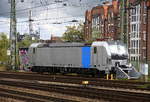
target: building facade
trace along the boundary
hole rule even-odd
[[[150,61],[150,16],[149,18],[150,12],[149,5],[149,1],[142,0],[144,1],[136,0],[129,0],[129,6],[133,9],[129,9],[128,11],[129,17],[128,26],[129,30],[128,35],[128,43],[130,58],[131,61],[138,61],[142,62],[141,61],[145,63],[147,62],[148,64]]]
[[[129,57],[131,61],[137,61],[146,63],[150,63],[150,0],[112,0],[112,3],[108,3],[106,2],[105,4],[92,8],[92,10],[87,10],[85,14],[85,21],[84,30],[85,40],[108,39],[117,40],[115,39],[120,39],[124,40],[124,36],[126,37],[125,42],[127,43],[129,51]]]
[[[92,10],[87,10],[85,14],[85,21],[84,30],[85,40],[89,40],[102,39],[118,39],[118,37],[120,33],[119,27],[120,19],[119,6],[119,2],[118,0],[114,0],[110,3],[111,2],[106,2],[105,4],[92,8]]]

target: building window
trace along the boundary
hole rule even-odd
[[[131,20],[132,22],[136,22],[136,16],[132,16]]]
[[[146,57],[146,51],[147,50],[143,49],[143,59],[147,58]]]
[[[131,42],[131,47],[134,48],[135,46],[135,41],[133,39]],[[133,53],[132,52],[132,54],[133,54]]]
[[[100,29],[101,27],[101,33],[103,33],[103,27],[101,25]]]
[[[139,40],[136,40],[135,43],[135,47],[138,48],[139,46]]]
[[[144,14],[143,17],[143,24],[146,24],[146,20],[147,20],[146,14]]]
[[[136,26],[136,24],[132,24],[132,28],[131,31],[133,32],[137,31]]]
[[[143,40],[146,41],[146,31],[143,31]]]
[[[136,61],[136,57],[131,57],[132,62],[133,61]]]
[[[130,33],[129,31],[130,37],[130,51],[131,57],[130,57],[132,61],[139,60],[140,55],[139,51],[140,53],[140,49],[138,48],[140,48],[139,44],[140,46],[140,41],[139,37],[140,31],[140,23],[141,25],[140,21],[141,23],[140,19],[141,20],[140,16],[141,18],[141,14],[140,9],[141,11],[140,5],[135,6],[135,9],[132,9],[130,13]]]
[[[131,32],[133,33],[130,33],[130,37],[133,38],[135,38],[136,33],[135,32]]]
[[[101,28],[102,30],[101,26],[102,24],[101,20],[102,22],[101,15],[99,18],[99,30],[100,34],[102,31]]]
[[[131,12],[132,15],[135,15],[136,13],[136,9],[132,9]]]
[[[147,11],[146,1],[145,3],[144,1],[144,13],[148,12]]]
[[[112,19],[114,16],[113,11],[111,14]]]

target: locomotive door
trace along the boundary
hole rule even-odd
[[[35,58],[36,60],[36,48],[33,48],[32,51],[32,63],[34,67],[36,65],[35,61],[36,62]]]
[[[92,63],[94,67],[98,68],[100,70],[104,70],[104,69],[106,66],[106,52],[105,48],[100,46],[101,47],[93,47],[93,53],[92,58],[93,62],[92,60],[93,63]]]
[[[94,67],[97,67],[98,63],[98,56],[97,49],[98,51],[97,47],[93,47],[93,51],[91,52],[93,52],[92,56],[93,54],[92,58],[93,62],[92,60],[93,63],[92,63]]]

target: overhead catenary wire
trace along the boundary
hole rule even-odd
[[[38,19],[33,21],[33,24],[41,25],[52,24],[56,25],[60,24],[71,23],[76,23],[78,22],[73,22],[73,20],[70,20],[62,22],[54,22],[56,21],[50,22],[40,22],[40,23],[37,21],[42,21],[53,20],[54,18],[48,18],[44,19]],[[30,20],[24,20],[26,21],[21,21],[17,22],[17,26],[18,24],[22,24],[26,25],[29,21]],[[76,18],[74,17],[62,17],[58,18],[55,18],[55,19],[69,18]],[[2,25],[0,25],[1,26],[8,26],[6,27],[10,26],[9,23],[9,22]],[[79,17],[79,16],[80,15],[76,16]],[[82,17],[81,14],[80,16]]]
[[[46,18],[46,19],[39,19],[39,20],[34,20],[34,21],[42,21],[42,20],[63,19],[63,18],[72,18],[72,17]],[[31,8],[21,9],[21,10],[17,10],[17,11],[24,11],[29,9],[32,9],[32,8],[42,7],[43,5],[39,5],[39,6],[31,7]],[[50,9],[47,9],[47,13],[49,10],[56,9],[58,10],[59,8],[64,8],[64,7],[50,8]],[[76,5],[76,7],[82,7],[80,2],[80,5]],[[46,6],[50,5],[50,4],[46,3]],[[69,5],[75,6],[75,5],[72,4]],[[56,3],[51,3],[51,4],[56,4]],[[64,1],[68,1],[68,0],[64,0]],[[27,21],[23,21],[23,22],[27,22]],[[82,18],[84,15],[82,15]],[[18,23],[20,23],[19,21]],[[8,13],[8,12],[7,12]],[[0,14],[1,14],[1,13]],[[22,22],[22,21],[21,21]],[[0,22],[1,23],[1,22]],[[9,23],[9,22],[8,22]]]
[[[38,19],[33,20],[33,22],[42,21],[50,20],[54,20],[58,19],[56,20],[60,19],[71,18],[81,17],[85,17],[83,15],[79,15],[77,16],[69,17],[65,16],[67,17],[62,17],[50,18]],[[25,20],[23,21],[18,21],[17,23],[29,22],[29,20]]]
[[[41,7],[43,7],[43,5],[37,5],[39,6],[30,7],[23,9],[16,10],[16,13],[20,12],[27,11],[31,9],[35,9]],[[4,12],[0,13],[0,15],[6,14],[10,14],[12,12]],[[53,2],[53,4],[54,4],[54,3]],[[50,5],[50,4],[49,3],[49,5]],[[52,4],[51,3],[51,5],[52,5]],[[47,6],[48,6],[48,5],[47,4]]]
[[[93,4],[85,3],[84,4],[80,5],[82,4],[78,5],[73,4],[69,4],[66,6],[61,5],[63,6],[62,7],[58,7],[56,8],[57,7],[51,8],[49,8],[50,10],[63,8],[68,7],[90,7],[95,4],[95,5],[98,3],[91,3]],[[49,6],[54,4],[58,4],[56,3],[52,3],[50,4],[44,5],[40,5],[26,8],[24,9],[16,10],[17,15],[18,14],[23,14],[25,10],[27,13],[30,9],[34,10],[32,9],[37,9],[37,8]],[[11,13],[9,12],[1,12],[0,15],[8,15]],[[40,9],[40,11],[41,11],[41,10]],[[44,10],[43,9],[43,11],[44,11]],[[22,12],[23,13],[21,13],[21,12]]]
[[[33,20],[33,22],[43,21],[52,20],[54,20],[55,18],[55,20],[58,19],[56,20],[61,19],[70,18],[75,19],[76,18],[77,20],[77,17],[83,17],[83,15],[77,15],[79,16],[69,17],[62,17],[52,18],[38,19]],[[28,24],[29,20],[25,20],[23,21],[19,21],[16,23],[26,23],[27,22]],[[0,22],[1,25],[2,23],[5,24],[9,24],[11,22]],[[52,24],[56,22],[53,21],[52,23]],[[70,19],[69,21],[71,21]]]
[[[52,18],[47,18],[46,16],[46,19],[38,19],[34,20],[34,22],[43,21],[51,20],[55,20],[67,18],[74,18],[72,17],[66,17]],[[32,7],[19,10],[17,10],[17,15],[19,12],[22,13],[20,12],[25,13],[21,11],[25,11],[29,9],[34,9],[39,7],[43,7],[43,5],[38,5],[40,6],[38,6]],[[81,7],[84,5],[81,6],[81,2],[80,5],[76,5],[72,4],[67,5],[67,7],[72,7],[70,6],[75,7]],[[53,9],[57,9],[57,10],[61,8],[66,8],[64,7],[56,7],[58,8],[55,7],[53,8],[47,9],[47,14],[48,16],[48,11]],[[46,6],[56,4],[58,3],[52,3],[50,4],[46,3],[48,4],[44,5],[44,6],[48,7]],[[19,21],[16,23],[21,23],[28,22],[28,20],[24,21]],[[82,17],[85,15],[80,16],[82,15],[78,16],[75,17]],[[55,22],[51,23],[49,24],[54,24]],[[45,11],[44,9],[43,11]],[[7,24],[6,22],[5,24]],[[66,1],[67,1],[68,0],[66,0]],[[87,2],[87,4],[88,4],[88,3]],[[40,11],[41,11],[41,10],[40,9]],[[8,13],[9,13],[9,12],[8,11]],[[1,14],[1,13],[0,12],[0,14]],[[1,22],[0,21],[0,23],[1,23]],[[8,21],[8,23],[9,23],[9,22]],[[61,23],[62,23],[62,22],[61,21]],[[4,24],[4,23],[3,22],[3,24]]]
[[[64,6],[63,3],[67,3],[68,0],[60,0],[64,2],[57,2],[49,3],[48,0],[44,1],[46,0],[41,0],[43,1],[42,4],[38,2],[37,5],[38,3],[38,5],[22,9],[18,10],[16,10],[17,15],[21,14],[25,14],[23,13],[27,12],[27,14],[30,9],[33,10],[39,10],[40,12],[47,11],[47,16],[48,14],[48,13],[50,14],[51,12],[48,12],[52,10],[65,9],[68,7],[86,7],[84,8],[88,7],[92,7],[92,5],[97,5],[97,3],[91,3],[93,4],[89,3],[79,3],[81,4],[68,3],[68,4]],[[79,16],[69,17],[60,17],[48,18],[48,15],[46,18],[42,19],[34,19],[33,23],[36,24],[38,23],[39,25],[47,23],[45,24],[55,24],[59,23],[58,24],[62,23],[60,24],[67,23],[75,23],[70,21],[72,20],[68,21],[70,20],[66,21],[66,20],[64,21],[55,22],[54,20],[57,20],[58,21],[59,18],[59,20],[64,19],[66,19],[64,18],[69,19],[78,19],[74,17],[84,17],[84,15],[77,15]],[[17,23],[28,23],[29,21],[30,20],[26,20],[22,21],[18,21]],[[59,4],[58,3],[63,5],[59,5],[59,7],[55,8],[57,7],[51,7],[51,5]],[[0,15],[6,13],[4,14],[8,14],[11,12],[2,12],[4,13],[0,13]],[[46,22],[39,22],[42,21],[49,21],[48,23]],[[36,1],[32,0],[33,5],[35,2]]]

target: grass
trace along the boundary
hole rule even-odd
[[[136,61],[131,61],[131,62],[138,72],[140,69],[140,62]]]
[[[122,78],[124,79],[117,79],[115,80],[119,80],[123,81],[130,80],[126,78]]]
[[[150,89],[150,84],[145,84],[137,87],[139,88],[148,89],[146,88]]]
[[[8,68],[4,65],[0,65],[0,71],[6,71],[7,69]]]
[[[148,76],[148,80],[150,83],[150,76]]]
[[[26,102],[24,101],[19,100],[8,98],[0,97],[0,102]]]

